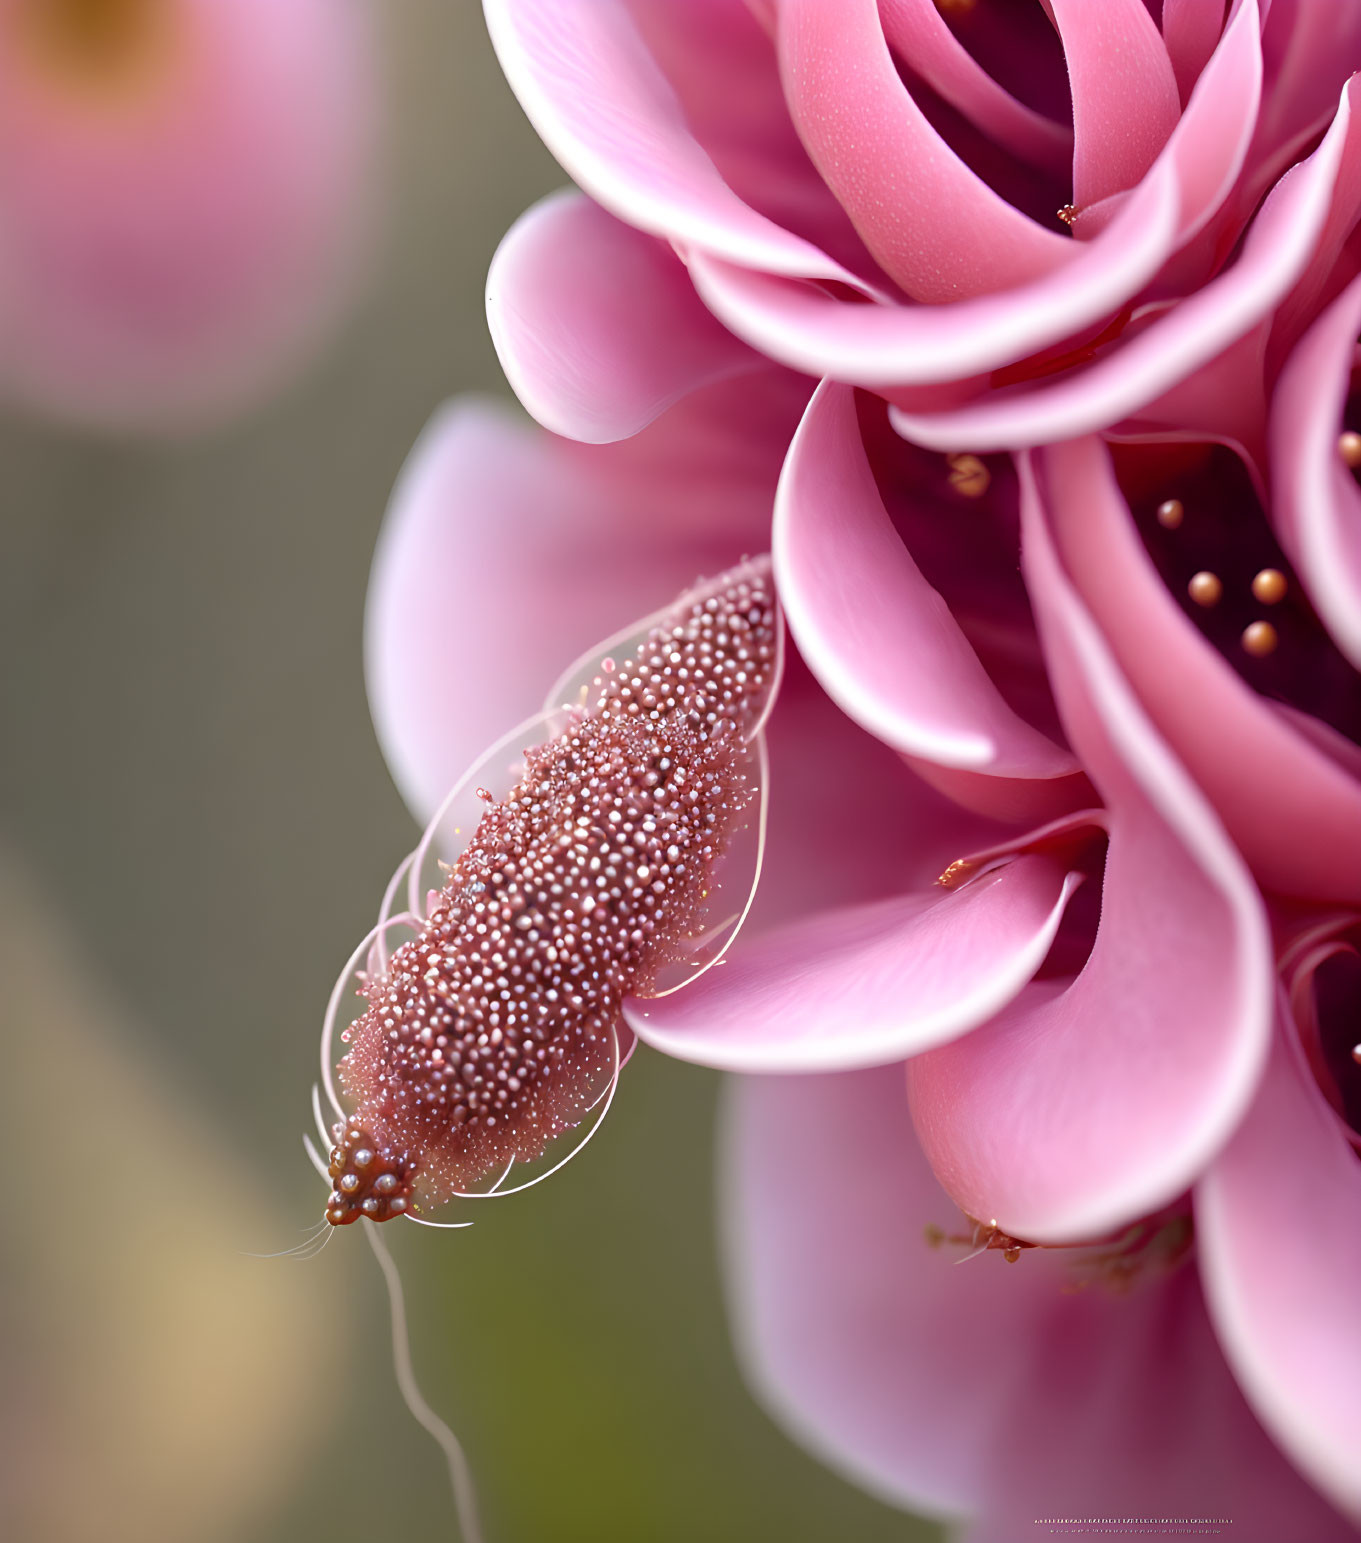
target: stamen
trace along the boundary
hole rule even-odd
[[[1355,742],[1361,737],[1361,693],[1356,672],[1336,646],[1287,560],[1242,459],[1222,446],[1167,444],[1114,447],[1112,454],[1118,476],[1150,557],[1184,614],[1251,691],[1317,719]],[[1361,432],[1355,432],[1358,465],[1361,469]]]
[[[1274,652],[1278,645],[1279,639],[1275,628],[1268,622],[1259,620],[1250,624],[1242,633],[1241,644],[1245,652],[1256,658],[1263,658]]]
[[[1157,509],[1156,516],[1159,524],[1165,529],[1174,530],[1179,528],[1183,523],[1185,512],[1184,505],[1180,499],[1172,498],[1160,504]]]
[[[1223,583],[1215,573],[1203,570],[1193,575],[1187,586],[1189,597],[1199,605],[1207,608],[1215,606],[1223,595]]]
[[[948,480],[952,488],[964,496],[973,499],[981,498],[987,491],[991,482],[991,473],[986,465],[976,454],[950,454],[946,458],[949,469]]]
[[[963,884],[973,873],[977,865],[968,859],[957,859],[950,864],[937,880],[937,884],[943,888],[950,889],[956,888]]]

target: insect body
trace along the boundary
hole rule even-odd
[[[631,658],[603,661],[582,702],[558,714],[551,737],[523,754],[523,775],[502,799],[485,792],[476,829],[411,936],[361,988],[368,1005],[354,1025],[338,1073],[354,1112],[333,1128],[326,1220],[337,1227],[366,1217],[379,1222],[462,1193],[515,1162],[532,1162],[563,1132],[576,1127],[619,1071],[619,1013],[625,997],[653,994],[661,970],[686,958],[705,929],[714,869],[758,795],[751,751],[778,679],[779,623],[768,561],[762,558],[689,592],[645,629]]]

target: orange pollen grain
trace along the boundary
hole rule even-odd
[[[949,470],[948,480],[952,488],[963,495],[972,499],[981,498],[987,491],[991,482],[991,474],[987,466],[976,454],[950,454],[946,459]]]
[[[1278,645],[1279,639],[1276,630],[1270,623],[1261,620],[1251,623],[1244,631],[1241,638],[1241,645],[1246,653],[1254,657],[1261,658],[1270,655]]]
[[[1156,516],[1159,524],[1166,529],[1178,529],[1183,523],[1185,511],[1183,503],[1178,499],[1167,499],[1157,509]]]
[[[1189,596],[1196,604],[1207,608],[1215,606],[1222,597],[1223,589],[1222,580],[1215,574],[1208,571],[1200,571],[1193,576],[1187,586]]]

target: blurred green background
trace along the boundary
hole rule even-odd
[[[505,390],[481,318],[484,271],[499,236],[526,204],[563,181],[502,83],[473,0],[384,0],[381,28],[388,80],[387,229],[373,281],[348,325],[302,381],[228,432],[172,446],[93,440],[29,422],[2,424],[0,957],[7,1027],[0,1107],[13,1159],[0,1295],[0,1536],[22,1540],[421,1539],[454,1535],[443,1461],[398,1403],[379,1273],[358,1236],[342,1235],[313,1262],[245,1260],[240,1251],[287,1248],[320,1212],[321,1190],[301,1154],[320,1013],[338,965],[372,920],[384,882],[414,835],[375,745],[363,689],[360,636],[368,565],[388,491],[415,436],[441,399],[467,389]],[[741,1387],[725,1332],[712,1233],[714,1076],[640,1052],[592,1152],[545,1187],[486,1213],[462,1235],[388,1229],[408,1284],[416,1365],[428,1397],[464,1438],[477,1475],[488,1540],[913,1539],[937,1534],[845,1486],[784,1439]]]

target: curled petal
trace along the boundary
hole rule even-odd
[[[951,30],[935,0],[883,0],[880,7],[884,34],[890,46],[927,84],[993,140],[1036,165],[1055,173],[1067,174],[1072,163],[1072,130],[1019,101],[982,68]]]
[[[760,213],[738,195],[692,131],[678,95],[649,50],[623,0],[597,0],[565,7],[552,0],[484,0],[486,19],[502,69],[534,127],[576,182],[600,204],[642,230],[714,251],[730,261],[781,274],[842,283],[867,296],[872,290],[817,246]],[[730,7],[725,40],[744,17],[741,6]]]
[[[751,272],[704,250],[689,253],[692,277],[703,299],[725,324],[760,351],[796,369],[872,387],[953,382],[993,370],[1108,320],[1158,272],[1175,240],[1180,212],[1180,193],[1172,167],[1159,167],[1136,189],[1097,239],[1072,246],[1073,257],[1062,267],[1019,288],[940,305],[849,305],[809,286],[792,283],[776,274]],[[965,435],[948,448],[977,448]]]
[[[991,1024],[908,1063],[913,1115],[935,1171],[964,1209],[1019,1237],[1056,1242],[1101,1236],[1161,1207],[1185,1190],[1222,1146],[1248,1106],[1267,1052],[1273,956],[1257,889],[1204,797],[1167,750],[1064,573],[1028,485],[1023,502],[1027,575],[1066,728],[1107,806],[1110,837],[1099,926],[1090,956],[1073,983],[1036,982]]]
[[[1337,1505],[1361,1524],[1361,1328],[1357,1315],[1357,1283],[1361,1278],[1361,1164],[1292,1052],[1283,1021],[1259,1094],[1237,1133],[1196,1189],[1196,1214],[1209,1307],[1229,1360],[1257,1413],[1295,1463]]]
[[[1361,59],[1361,12],[1352,6],[1339,6],[1332,0],[1273,0],[1262,8],[1262,48],[1265,70],[1265,89],[1249,161],[1252,173],[1240,193],[1246,207],[1250,208],[1290,162],[1298,157],[1329,121],[1339,94]]]
[[[785,1073],[838,1070],[888,1064],[963,1034],[1000,1010],[1032,976],[1049,951],[1066,905],[1081,879],[1047,857],[1022,856],[955,891],[936,889],[813,917],[749,945],[677,995],[656,1001],[635,1000],[626,1005],[626,1019],[641,1039],[670,1056],[730,1070]]]
[[[1162,25],[1163,37],[1182,101],[1188,98],[1203,67],[1212,54],[1224,23],[1224,0],[1164,0]]]
[[[920,444],[946,449],[966,445],[980,451],[1074,437],[1113,424],[1173,387],[1200,364],[1223,352],[1266,317],[1308,266],[1327,221],[1340,172],[1358,155],[1350,93],[1346,94],[1324,141],[1309,159],[1292,168],[1274,188],[1252,226],[1240,255],[1225,272],[1109,349],[1092,364],[1067,372],[1052,385],[1007,388],[960,407],[933,413],[895,409],[892,417],[902,434]]]
[[[1166,48],[1142,0],[1107,0],[1095,7],[1082,0],[1051,0],[1053,17],[1062,39],[1072,87],[1075,134],[1074,203],[1081,208],[1134,186],[1149,169],[1180,116],[1177,86]]]
[[[1184,243],[1205,226],[1229,198],[1248,157],[1262,97],[1263,81],[1258,0],[1234,0],[1223,33],[1204,67],[1161,157],[1175,166],[1181,190],[1182,218],[1179,239]]]
[[[1088,215],[1082,240],[1062,268],[1018,285],[1013,270],[999,291],[943,306],[855,306],[769,273],[748,272],[712,252],[694,251],[689,258],[694,281],[705,301],[728,326],[759,350],[798,369],[876,388],[971,381],[974,396],[982,383],[976,377],[1109,323],[1223,204],[1246,158],[1260,94],[1262,69],[1255,0],[1238,4],[1185,112],[1149,173],[1127,194],[1102,201],[1100,229]],[[1132,376],[1117,408],[1084,401],[1086,386],[1045,406],[1056,387],[1030,384],[986,394],[979,402],[956,407],[960,392],[942,400],[940,410],[903,416],[907,436],[932,447],[978,450],[1070,434],[1074,414],[1094,413],[1103,426],[1166,388],[1186,369],[1181,358],[1149,386]],[[1263,255],[1209,308],[1222,317],[1218,334],[1200,312],[1183,346],[1201,360],[1212,357],[1265,312],[1307,257],[1310,219],[1321,221],[1337,158],[1331,150],[1317,159],[1309,188],[1279,213],[1272,230],[1285,251]],[[1033,397],[1032,415],[1045,426],[1014,434],[992,431],[988,414],[1018,413],[1020,424]],[[1135,355],[1139,370],[1157,364]]]
[[[814,162],[847,211],[879,265],[913,298],[929,302],[956,301],[1051,274],[1071,262],[1076,252],[1068,237],[1044,228],[1005,201],[949,148],[904,87],[886,43],[876,0],[782,0],[778,20],[780,59],[791,115]]]
[[[602,444],[631,436],[683,396],[700,387],[760,365],[759,357],[720,326],[698,299],[682,264],[665,245],[620,223],[578,193],[553,193],[521,218],[502,241],[488,274],[487,319],[502,367],[521,402],[546,429],[581,441]]]
[[[789,452],[776,501],[773,547],[782,602],[800,649],[826,689],[851,717],[899,751],[947,766],[983,770],[1000,777],[1064,778],[1078,771],[1073,757],[1019,717],[1003,700],[939,594],[926,581],[893,528],[868,464],[850,388],[825,381],[814,395]]]
[[[1361,279],[1355,280],[1316,322],[1295,350],[1282,373],[1273,402],[1271,436],[1276,530],[1334,641],[1355,667],[1361,669],[1361,490],[1337,451],[1344,404],[1350,389],[1357,334],[1361,324]]]

